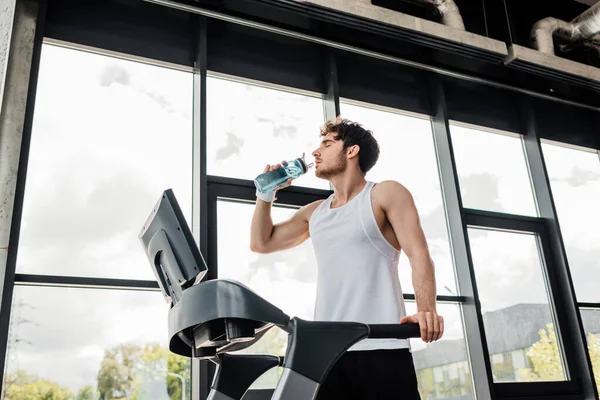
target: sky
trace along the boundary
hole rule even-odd
[[[163,190],[172,187],[188,221],[191,215],[192,151],[192,74],[44,44],[38,86],[17,267],[19,273],[155,280],[136,235]],[[22,368],[75,390],[86,384],[94,385],[104,350],[125,342],[166,344],[167,306],[159,292],[110,290],[18,287],[15,291],[8,370]],[[252,179],[268,164],[295,158],[305,152],[308,160],[319,142],[319,128],[323,121],[322,99],[209,77],[208,82],[207,161],[209,174]],[[436,268],[437,294],[458,295],[429,119],[383,111],[344,101],[341,105],[342,116],[358,121],[373,132],[381,147],[380,160],[366,178],[375,181],[394,179],[405,185],[413,195]],[[238,279],[289,314],[311,320],[316,290],[316,262],[310,241],[278,254],[260,255],[249,251],[249,231],[253,205],[218,201],[218,265],[220,277]],[[597,154],[547,145],[543,146],[576,287],[581,301],[600,301],[590,282],[599,282],[600,236],[592,227],[600,226],[600,163]],[[519,138],[452,126],[451,131],[465,206],[505,212],[537,215]],[[477,279],[485,310],[494,310],[520,302],[547,303],[534,236],[470,230]],[[446,320],[446,340],[464,338],[459,305],[441,304],[439,310]],[[398,269],[404,293],[413,293],[409,262],[403,253]],[[312,172],[296,180],[295,185],[328,189]],[[276,223],[290,217],[294,210],[275,206],[272,217]],[[415,352],[426,345],[412,341]],[[414,312],[415,303],[408,303],[408,312]]]

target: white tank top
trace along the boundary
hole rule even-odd
[[[371,203],[371,189],[376,185],[372,182],[367,182],[363,190],[346,204],[337,208],[331,208],[332,195],[315,209],[309,221],[309,230],[318,265],[317,292],[314,320],[329,321],[350,321],[375,324],[398,323],[406,314],[402,291],[398,275],[398,264],[400,253],[385,238],[378,226]],[[409,348],[409,340],[387,339],[367,339],[356,344],[349,350],[364,350]]]

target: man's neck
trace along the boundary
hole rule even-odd
[[[365,177],[361,174],[349,174],[336,177],[331,179],[331,182],[334,188],[334,196],[332,204],[334,206],[342,206],[348,202],[362,191],[366,184]]]

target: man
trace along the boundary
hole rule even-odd
[[[436,289],[434,268],[412,196],[405,187],[394,181],[384,181],[377,184],[365,180],[365,175],[375,164],[379,156],[379,147],[372,133],[358,124],[338,117],[321,128],[321,144],[314,152],[316,176],[331,182],[335,191],[330,197],[304,206],[287,221],[273,225],[270,212],[275,193],[257,193],[258,198],[251,226],[251,250],[260,253],[269,253],[295,247],[311,237],[318,266],[317,293],[314,320],[353,321],[367,323],[418,323],[421,329],[421,339],[428,343],[439,339],[443,335],[444,325],[443,318],[436,313]],[[386,339],[367,339],[356,344],[337,361],[319,391],[318,399],[419,399],[416,377],[408,340]],[[418,313],[407,317],[398,275],[398,261],[402,249],[410,260]],[[276,169],[281,165],[267,165],[264,172]],[[291,185],[290,179],[282,188]]]

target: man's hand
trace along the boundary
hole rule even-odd
[[[425,343],[430,343],[439,339],[442,337],[444,330],[444,322],[443,317],[434,312],[423,312],[423,311],[413,315],[401,318],[400,323],[419,323],[421,334],[421,338]]]
[[[279,168],[283,166],[287,163],[284,159],[280,164],[270,165],[266,165],[266,166],[263,172],[264,173],[279,169]],[[292,179],[290,178],[284,183],[274,188],[274,192],[290,186],[292,183]]]

